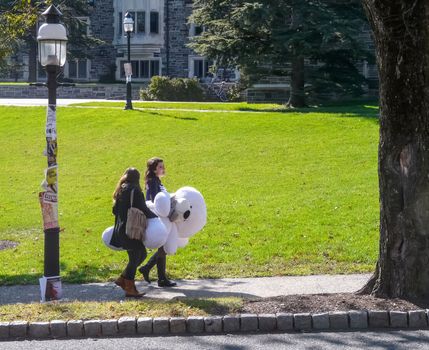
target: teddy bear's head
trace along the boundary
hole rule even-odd
[[[205,226],[207,218],[207,211],[205,202],[203,197],[199,191],[192,187],[183,187],[177,191],[174,195],[175,200],[179,203],[178,210],[179,211],[178,215],[180,219],[176,222],[178,233],[179,238],[188,238],[194,235],[198,232]]]
[[[184,187],[171,195],[166,192],[161,192],[157,194],[153,204],[147,202],[150,209],[154,211],[159,217],[169,232],[167,240],[164,246],[166,253],[170,255],[175,253],[179,247],[183,247],[187,245],[190,237],[194,235],[203,228],[206,223],[207,214],[205,202],[203,196],[195,188],[189,187]]]

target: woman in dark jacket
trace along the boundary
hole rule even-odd
[[[147,192],[146,195],[147,200],[154,202],[155,196],[160,192],[165,190],[165,189],[161,182],[160,177],[165,176],[165,170],[163,161],[161,158],[153,157],[147,161],[147,169],[145,173],[145,180]],[[162,246],[149,260],[146,264],[138,270],[143,274],[144,279],[149,283],[151,283],[149,275],[152,268],[157,264],[158,280],[158,287],[173,287],[177,285],[176,283],[168,279],[166,273],[166,252]]]
[[[144,293],[139,293],[136,288],[135,283],[135,275],[138,268],[147,256],[146,249],[142,241],[129,238],[126,234],[126,227],[128,210],[131,206],[131,196],[133,189],[133,207],[140,209],[148,219],[158,217],[147,208],[144,197],[140,185],[140,174],[138,170],[134,168],[128,168],[120,179],[113,195],[114,204],[113,209],[113,213],[115,216],[115,223],[114,230],[110,244],[117,247],[121,247],[127,251],[129,259],[128,264],[122,274],[114,283],[121,287],[125,292],[127,297],[133,297],[138,298],[142,297]]]

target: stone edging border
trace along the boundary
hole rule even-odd
[[[162,317],[148,318],[122,317],[118,319],[104,320],[72,320],[68,321],[56,320],[49,322],[28,322],[24,321],[0,322],[0,340],[35,339],[72,338],[114,337],[127,336],[154,336],[243,333],[260,333],[306,331],[340,331],[390,328],[388,329],[428,329],[429,310],[416,310],[407,312],[397,311],[344,311],[317,313],[313,314],[309,313],[247,314],[218,316]]]

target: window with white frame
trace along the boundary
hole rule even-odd
[[[86,35],[90,35],[90,22],[89,17],[77,17],[77,18],[79,21],[83,31],[84,33],[85,31]]]
[[[200,36],[204,31],[205,33],[205,26],[203,26],[192,23],[190,26],[189,31],[189,36],[191,37]]]
[[[207,59],[203,58],[198,57],[194,58],[190,58],[190,65],[189,70],[191,79],[193,77],[195,77],[201,79],[205,78],[211,75],[209,71],[210,66],[210,62]]]
[[[161,75],[160,67],[161,69],[160,59],[149,59],[145,60],[131,60],[132,70],[132,76],[136,79],[149,79],[155,76]],[[120,63],[121,75],[120,73],[121,78],[125,78],[124,64],[128,61],[121,61]]]
[[[67,76],[68,78],[77,79],[88,79],[88,60],[86,59],[78,59],[74,60],[68,61],[67,70]]]

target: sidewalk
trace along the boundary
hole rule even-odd
[[[18,107],[23,106],[47,106],[47,98],[41,99],[27,99],[9,98],[11,99],[5,98],[0,98],[0,106],[14,106]],[[125,102],[122,100],[115,100],[93,99],[63,99],[59,98],[61,99],[57,99],[57,106],[67,106],[71,104],[83,103],[92,102]]]
[[[203,298],[230,297],[255,298],[264,297],[272,297],[282,295],[331,293],[346,293],[353,292],[361,288],[371,275],[367,274],[356,274],[352,275],[324,275],[252,278],[235,278],[195,280],[177,280],[178,286],[174,288],[158,288],[155,280],[150,286],[145,282],[136,282],[137,288],[141,291],[146,292],[146,297],[164,299],[172,299],[178,297]],[[123,299],[123,291],[111,282],[109,283],[74,284],[63,284],[63,301],[71,300],[88,301],[118,301]],[[40,301],[39,285],[24,285],[22,286],[0,286],[0,304],[27,303]]]

